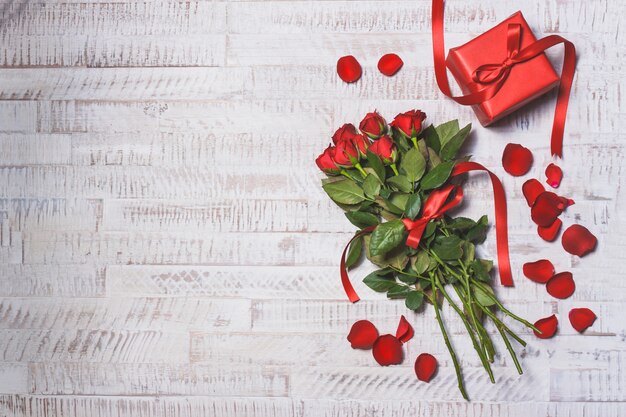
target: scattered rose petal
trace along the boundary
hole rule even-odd
[[[553,224],[547,227],[538,226],[537,230],[539,235],[542,239],[546,241],[551,242],[555,240],[559,232],[562,225],[562,221],[557,218],[553,223]]]
[[[522,185],[522,191],[525,198],[529,207],[532,207],[538,196],[545,191],[545,187],[536,179],[531,179],[527,181]]]
[[[523,266],[523,272],[526,277],[535,282],[540,283],[547,283],[554,274],[555,270],[553,265],[550,261],[546,259],[542,259],[535,262],[525,263]]]
[[[392,76],[399,71],[403,65],[403,61],[397,54],[391,53],[389,54],[383,55],[380,59],[378,63],[378,68],[380,72],[387,76]]]
[[[533,161],[533,156],[530,150],[519,144],[508,143],[503,152],[502,161],[503,167],[508,174],[515,176],[520,176],[526,174],[529,170]]]
[[[402,314],[396,333],[396,337],[400,342],[405,343],[413,337],[414,331],[412,327],[408,322]]]
[[[392,365],[401,363],[403,359],[402,343],[394,336],[389,334],[378,337],[373,346],[373,355],[375,360],[382,366]]]
[[[575,285],[572,273],[568,272],[562,272],[555,275],[547,282],[546,287],[547,292],[553,297],[561,299],[565,299],[569,297],[574,293],[575,289]]]
[[[584,331],[594,323],[597,317],[593,311],[587,308],[575,308],[570,311],[569,315],[569,319],[572,327],[580,333],[584,332]]]
[[[568,253],[582,257],[595,249],[597,243],[597,239],[586,227],[579,225],[572,225],[566,229],[562,236],[562,243],[563,247]]]
[[[554,193],[547,191],[545,191],[537,197],[531,209],[531,218],[538,226],[545,227],[552,225],[557,218],[562,212],[565,206],[561,198]]]
[[[546,318],[541,319],[535,322],[534,326],[542,332],[540,333],[533,330],[534,334],[539,338],[543,339],[547,339],[553,337],[557,330],[558,325],[558,321],[555,315],[553,315]]]
[[[554,188],[558,188],[562,179],[563,174],[561,168],[556,165],[552,163],[547,166],[545,173],[547,178],[547,182],[550,186]]]
[[[421,381],[428,382],[431,380],[437,369],[438,365],[436,358],[432,355],[428,353],[422,353],[416,359],[414,367],[417,378]]]
[[[379,335],[377,330],[373,323],[367,320],[361,320],[354,323],[346,339],[350,342],[353,349],[371,349]]]
[[[574,200],[564,197],[560,196],[559,198],[561,202],[560,208],[561,206],[564,210],[565,209],[570,206],[575,204]]]
[[[360,78],[362,74],[362,70],[361,66],[354,56],[348,55],[340,58],[337,62],[337,72],[339,76],[344,82],[351,83],[356,81]]]

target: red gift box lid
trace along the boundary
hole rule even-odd
[[[532,59],[512,66],[509,76],[497,94],[489,100],[473,106],[481,125],[486,126],[509,114],[558,85],[559,78],[544,52]],[[521,41],[520,50],[534,43],[536,39],[521,12],[520,10],[493,28],[463,45],[450,49],[445,63],[465,94],[473,93],[486,87],[485,85],[474,82],[472,76],[475,69],[484,64],[497,64],[503,62],[507,57],[507,31],[509,23],[516,23],[521,25]]]

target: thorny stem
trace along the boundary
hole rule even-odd
[[[509,352],[512,359],[515,365],[519,375],[523,375],[523,371],[516,355],[505,333],[500,324],[496,323],[495,322],[496,327],[505,343],[506,347]]]
[[[494,295],[485,290],[484,292],[498,307],[503,313],[523,324],[529,328],[541,334],[542,332],[533,325],[526,320],[521,318],[510,311],[501,304]]]
[[[522,339],[507,326],[492,312],[487,308],[481,305],[479,305],[479,306],[485,314],[486,314],[493,320],[496,325],[500,325],[505,331],[519,343],[523,346],[526,346],[526,342]]]

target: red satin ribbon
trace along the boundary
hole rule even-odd
[[[435,73],[438,86],[442,93],[462,105],[473,105],[482,103],[495,96],[504,84],[510,72],[512,66],[534,58],[553,46],[564,43],[564,57],[551,137],[551,154],[562,157],[562,149],[563,137],[569,98],[575,70],[576,54],[574,44],[558,35],[551,35],[538,40],[520,51],[521,28],[516,24],[509,24],[507,38],[507,58],[501,63],[482,65],[473,72],[473,80],[478,83],[486,85],[483,89],[464,96],[453,96],[448,80],[445,62],[445,52],[443,18],[444,12],[444,0],[432,0],[432,28],[433,50]]]
[[[482,165],[475,162],[460,162],[455,165],[450,177],[473,171],[484,171],[488,173],[491,179],[494,196],[496,231],[496,239],[498,263],[501,284],[508,287],[513,285],[508,246],[507,209],[504,189],[498,177]],[[421,217],[414,221],[405,218],[401,219],[409,233],[406,242],[407,246],[417,248],[424,230],[429,221],[441,217],[447,211],[459,204],[464,196],[461,186],[448,185],[431,193],[424,204]],[[375,230],[376,226],[369,226],[360,231],[348,242],[342,253],[340,263],[340,274],[343,287],[350,301],[354,303],[360,299],[350,282],[346,267],[346,254],[351,243],[356,239]],[[457,190],[455,196],[446,203],[453,190]]]

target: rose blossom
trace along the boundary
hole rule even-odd
[[[346,140],[340,140],[335,147],[331,151],[332,160],[339,166],[345,168],[349,168],[355,166],[356,163],[358,163],[359,153],[354,145],[352,141]]]
[[[354,125],[350,123],[346,123],[335,132],[332,136],[332,141],[336,146],[340,141],[345,140],[352,140],[357,134],[356,129]]]
[[[390,164],[394,163],[397,157],[397,152],[396,147],[390,137],[386,135],[375,141],[369,148],[369,151],[375,154],[386,164]]]
[[[395,119],[389,124],[399,130],[403,135],[410,138],[414,138],[421,132],[422,128],[422,123],[426,117],[425,113],[419,110],[410,110],[410,111],[403,113],[398,114]]]
[[[321,170],[327,174],[332,175],[338,175],[340,172],[340,167],[337,166],[333,159],[334,147],[331,145],[326,148],[323,153],[318,156],[315,161],[317,165]]]
[[[367,136],[372,139],[377,139],[381,137],[386,131],[386,122],[384,118],[378,113],[375,110],[374,112],[368,113],[360,123],[359,128],[361,132]]]

